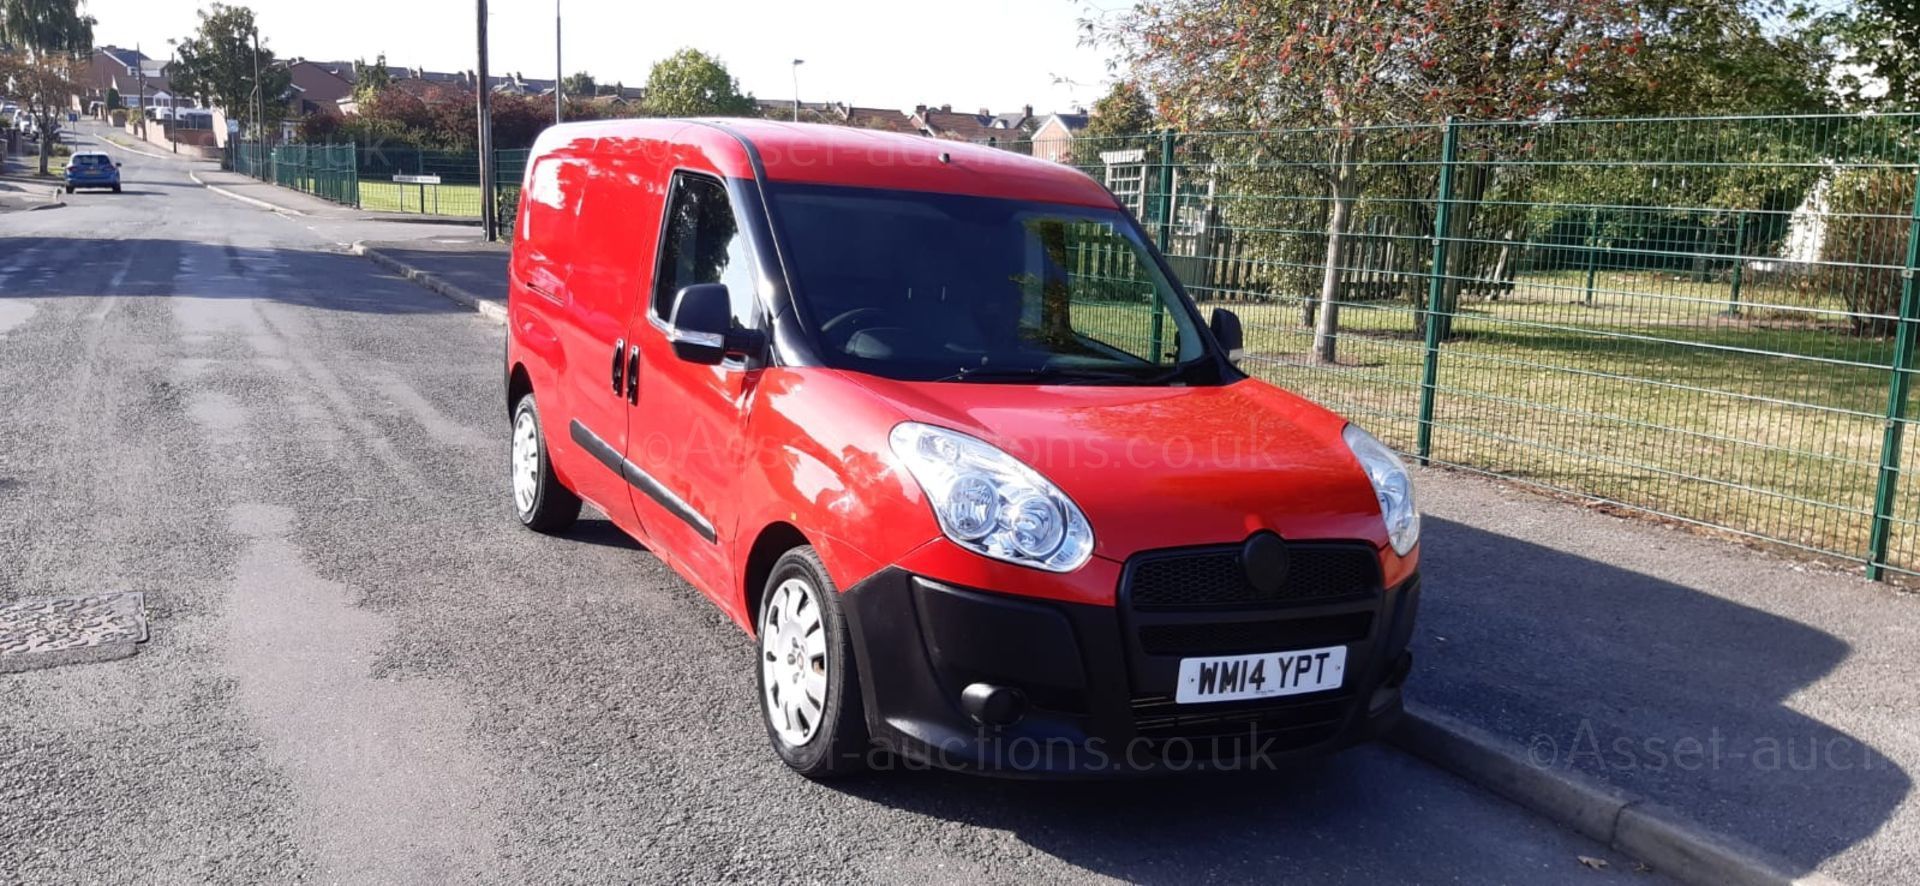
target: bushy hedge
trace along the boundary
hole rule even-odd
[[[1827,187],[1828,214],[1820,252],[1821,268],[1817,276],[1824,288],[1840,294],[1852,315],[1854,329],[1861,334],[1880,335],[1892,333],[1900,308],[1903,280],[1901,270],[1907,258],[1916,181],[1913,172],[1885,168],[1845,170],[1835,175]]]

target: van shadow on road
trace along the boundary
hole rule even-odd
[[[1007,781],[943,772],[881,772],[839,785],[841,790],[870,801],[945,820],[1012,833],[1030,847],[1084,870],[1130,882],[1174,886],[1202,882],[1294,882],[1366,884],[1399,882],[1650,884],[1662,881],[1635,874],[1627,860],[1399,752],[1378,745],[1360,747],[1326,759],[1304,761],[1273,771],[1193,774],[1151,779],[1062,783]],[[1596,873],[1579,863],[1580,855],[1614,856],[1608,870]]]
[[[1866,741],[1787,706],[1794,694],[1827,678],[1852,652],[1849,643],[1818,628],[1675,583],[1456,522],[1429,518],[1423,548],[1424,589],[1412,697],[1525,746],[1536,765],[1576,770],[1631,791],[1720,833],[1738,838],[1808,872],[1880,831],[1912,789],[1910,774]],[[1821,691],[1843,694],[1845,683]]]
[[[1534,744],[1539,766],[1572,767],[1652,799],[1712,828],[1774,853],[1807,872],[1879,831],[1911,790],[1909,774],[1867,743],[1784,705],[1785,698],[1828,674],[1849,655],[1849,645],[1823,631],[1660,579],[1454,522],[1429,519],[1424,610],[1417,635],[1414,697],[1515,741]],[[1141,782],[1062,784],[995,781],[941,773],[889,773],[845,783],[840,789],[871,801],[936,817],[1014,832],[1032,846],[1087,869],[1137,882],[1191,882],[1196,879],[1275,879],[1276,871],[1319,879],[1360,881],[1423,869],[1436,881],[1540,881],[1519,866],[1532,847],[1480,843],[1507,828],[1474,828],[1474,804],[1442,796],[1397,773],[1422,764],[1375,746],[1278,772],[1191,776]],[[1366,848],[1348,869],[1313,868],[1345,840]],[[1410,854],[1370,873],[1382,842]],[[1400,829],[1401,839],[1381,840],[1379,829]],[[1782,748],[1777,762],[1763,753],[1775,741]],[[1809,767],[1811,746],[1824,756]],[[1448,779],[1460,791],[1487,796]]]
[[[378,314],[433,314],[472,313],[469,309],[393,275],[364,258],[342,252],[292,248],[247,248],[177,239],[124,239],[13,236],[0,239],[0,274],[5,274],[5,296],[24,298],[96,297],[100,296],[270,300],[328,310]],[[128,196],[106,194],[104,201]]]

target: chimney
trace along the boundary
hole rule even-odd
[[[994,116],[988,108],[983,107],[979,109],[978,116],[983,117],[990,117]]]
[[[1032,118],[1034,115],[1034,107],[1029,103],[1028,105],[1023,106],[1023,112],[1024,118]]]
[[[915,115],[924,116],[928,109],[928,106],[924,104],[915,105]]]
[[[944,113],[952,113],[952,108],[951,104],[942,105],[940,110]]]

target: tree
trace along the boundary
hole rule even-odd
[[[386,55],[382,51],[370,66],[363,58],[355,62],[357,78],[353,93],[357,103],[368,101],[379,94],[391,84],[391,73],[388,67]]]
[[[1730,0],[1681,5],[1667,16],[1648,20],[1642,47],[1629,64],[1594,71],[1587,94],[1580,98],[1579,111],[1588,116],[1629,117],[1781,114],[1814,114],[1835,111],[1835,96],[1828,85],[1834,70],[1834,56],[1803,11],[1783,15]],[[1775,22],[1762,22],[1761,14]]]
[[[737,81],[719,60],[695,49],[686,48],[655,64],[651,69],[646,86],[645,109],[650,114],[661,116],[757,116],[757,106],[751,95],[740,93]]]
[[[1075,137],[1074,163],[1085,168],[1098,167],[1101,163],[1100,153],[1141,147],[1151,140],[1148,136],[1157,126],[1152,105],[1138,83],[1130,80],[1120,80],[1113,85],[1107,94],[1094,103],[1086,128]]]
[[[285,97],[291,86],[291,71],[275,65],[272,51],[263,47],[255,51],[260,39],[252,9],[215,3],[199,12],[200,26],[195,34],[178,42],[176,60],[169,70],[174,85],[180,93],[202,96],[227,114],[249,120],[262,139],[285,112]]]
[[[567,96],[578,97],[592,97],[598,94],[598,87],[596,81],[592,75],[583,71],[567,76],[562,82],[564,92]]]
[[[12,81],[14,91],[21,95],[30,114],[36,119],[40,133],[39,173],[47,176],[60,114],[70,96],[82,91],[83,59],[91,51],[95,19],[80,12],[80,0],[0,0],[0,43],[10,48],[1,82]]]
[[[1616,63],[1638,50],[1642,34],[1635,6],[1615,0],[1448,0],[1155,0],[1140,3],[1101,26],[1126,66],[1159,101],[1161,114],[1177,126],[1196,129],[1256,130],[1287,127],[1320,130],[1313,144],[1263,145],[1256,139],[1222,143],[1223,150],[1240,151],[1246,163],[1292,166],[1316,183],[1327,198],[1325,255],[1319,294],[1308,314],[1314,320],[1313,357],[1322,363],[1336,360],[1337,312],[1343,281],[1349,224],[1369,168],[1368,149],[1382,137],[1375,127],[1430,121],[1450,114],[1486,119],[1528,118],[1567,107],[1582,92],[1590,71]],[[1459,186],[1463,199],[1476,199],[1485,179],[1470,173]]]
[[[1848,99],[1864,105],[1882,101],[1903,106],[1920,99],[1920,0],[1858,0],[1838,11],[1811,17],[1813,30],[1838,42],[1843,52],[1839,87]]]

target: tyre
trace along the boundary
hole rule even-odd
[[[65,187],[65,193],[69,195],[73,194],[75,190],[74,186],[69,185]]]
[[[122,186],[117,184],[112,186],[112,192],[116,194],[122,193]]]
[[[515,405],[510,458],[513,497],[517,516],[522,524],[536,531],[547,533],[563,531],[575,523],[581,513],[582,501],[557,480],[550,463],[542,425],[533,394],[527,394]]]
[[[855,659],[838,592],[812,547],[800,547],[786,553],[776,563],[767,582],[758,621],[760,642],[759,693],[763,717],[773,749],[789,767],[807,778],[822,780],[858,773],[866,768],[868,734]]]

